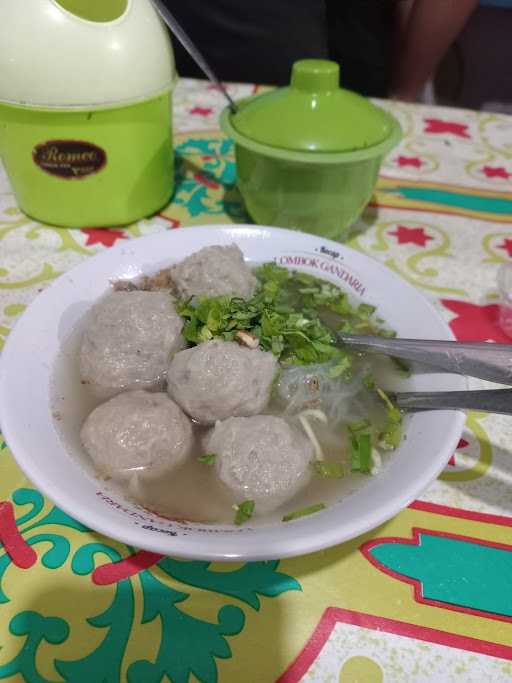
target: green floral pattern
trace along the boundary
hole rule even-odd
[[[129,683],[159,683],[165,674],[174,683],[188,683],[191,673],[199,680],[208,683],[217,681],[216,658],[226,659],[232,655],[228,639],[241,633],[245,622],[244,610],[237,604],[226,604],[220,608],[214,623],[189,615],[186,605],[191,593],[174,588],[169,581],[224,595],[254,610],[260,610],[260,596],[272,598],[291,590],[301,590],[297,580],[278,571],[278,561],[249,563],[227,572],[213,570],[207,562],[188,562],[165,558],[152,570],[144,570],[135,578],[117,582],[111,604],[100,614],[91,614],[87,619],[89,626],[104,633],[100,645],[78,660],[54,659],[55,668],[66,682],[101,681],[105,683],[116,683],[121,680],[121,672],[135,617],[135,601],[138,596],[143,602],[142,624],[156,622],[160,633],[160,643],[155,660],[142,659],[130,662],[126,672]],[[89,578],[99,562],[118,562],[133,552],[130,548],[112,545],[105,539],[88,543],[91,534],[86,528],[55,507],[45,513],[45,500],[36,490],[24,488],[13,492],[12,499],[17,508],[30,507],[28,511],[16,516],[17,525],[29,545],[36,547],[41,564],[47,569],[56,570],[69,563],[72,574]],[[22,642],[16,655],[11,661],[0,665],[0,681],[18,673],[30,682],[40,683],[48,681],[37,672],[38,651],[42,644],[61,645],[73,633],[65,619],[24,610],[12,618],[9,624],[9,634]],[[17,571],[6,552],[0,555],[0,626],[4,623],[1,607],[12,599],[2,589],[2,581],[9,570]],[[70,529],[79,532],[81,541],[75,550],[65,533]],[[0,627],[0,649],[4,635]],[[31,534],[36,529],[42,533]],[[133,589],[138,581],[138,590]]]

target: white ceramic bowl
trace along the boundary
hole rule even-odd
[[[465,418],[461,412],[422,412],[405,418],[406,439],[380,474],[370,478],[363,488],[316,514],[288,523],[258,524],[239,527],[179,523],[160,518],[131,503],[96,480],[64,446],[55,427],[50,398],[51,372],[64,340],[69,337],[92,304],[107,291],[110,280],[133,277],[161,269],[207,245],[237,243],[249,261],[258,262],[273,260],[292,268],[308,271],[343,287],[357,299],[376,305],[381,316],[403,337],[453,339],[448,327],[421,293],[374,260],[337,243],[297,232],[257,226],[209,226],[174,231],[126,242],[87,261],[60,277],[32,303],[11,333],[1,358],[0,420],[5,438],[22,470],[40,490],[61,508],[89,527],[132,546],[178,557],[211,560],[263,560],[307,553],[351,539],[386,521],[415,499],[439,474],[457,445]],[[410,378],[410,389],[425,390],[464,389],[464,378],[438,373],[421,373]]]

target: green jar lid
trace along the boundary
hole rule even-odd
[[[256,142],[286,150],[322,152],[339,152],[360,150],[379,144],[389,137],[393,129],[393,122],[387,113],[356,93],[339,88],[340,69],[337,63],[326,60],[304,59],[293,64],[291,85],[251,98],[240,104],[239,112],[231,116],[231,123],[237,132]]]

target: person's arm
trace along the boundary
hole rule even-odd
[[[411,4],[410,0],[404,4],[400,25],[400,42],[397,51],[392,94],[395,98],[407,101],[415,101],[434,72],[450,46],[454,42],[470,16],[479,4],[479,0],[414,0]]]

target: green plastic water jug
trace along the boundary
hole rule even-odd
[[[155,213],[168,202],[173,192],[172,93],[176,80],[172,46],[166,30],[149,0],[3,0],[0,4],[0,154],[20,208],[34,219],[53,225],[71,227],[103,227],[126,224]]]

